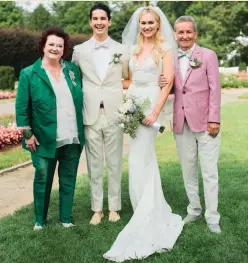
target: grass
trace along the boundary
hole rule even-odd
[[[12,98],[8,99],[0,99],[0,103],[4,103],[15,102],[15,98]]]
[[[241,95],[237,98],[242,99],[248,99],[248,93]]]
[[[248,80],[238,77],[232,74],[222,74],[224,73],[220,74],[221,84],[221,88],[247,88],[248,86]]]
[[[207,229],[204,219],[185,227],[173,250],[167,253],[153,255],[147,259],[133,262],[160,263],[248,263],[248,226],[247,222],[248,214],[247,204],[248,196],[248,182],[247,178],[248,170],[248,129],[248,104],[243,102],[224,105],[222,112],[222,140],[219,164],[219,182],[220,186],[219,201],[219,209],[221,216],[222,233],[218,235],[210,233]],[[62,229],[58,222],[58,192],[54,191],[52,195],[48,226],[43,232],[32,232],[33,207],[30,205],[18,211],[14,215],[3,218],[0,222],[0,263],[7,263],[62,263],[66,262],[77,263],[100,263],[109,262],[103,259],[102,254],[110,248],[117,235],[126,224],[132,215],[132,211],[128,193],[127,161],[124,157],[124,169],[122,187],[122,204],[121,221],[115,224],[109,223],[106,215],[102,224],[98,226],[90,226],[89,221],[91,217],[89,191],[87,177],[78,177],[73,215],[77,227],[70,229]],[[174,212],[184,216],[186,212],[187,201],[172,133],[167,133],[157,138],[156,146],[164,192],[167,200]],[[201,197],[203,201],[203,191],[201,182]],[[107,208],[107,199],[105,195],[105,208]]]
[[[2,126],[7,127],[9,123],[11,123],[15,122],[15,114],[4,114],[6,115],[1,115],[0,118],[0,126]]]
[[[30,153],[27,151],[21,148],[21,146],[14,146],[9,148],[8,146],[5,147],[9,149],[7,149],[3,148],[0,152],[0,170],[20,164],[29,160],[30,160]]]
[[[20,145],[14,145],[8,146],[8,145],[2,149],[0,149],[0,170],[10,167],[11,167],[24,162],[30,160],[30,153],[25,150],[22,149]],[[7,127],[9,123],[11,123],[15,122],[15,115],[13,114],[6,114],[8,115],[4,115],[0,116],[0,125]]]

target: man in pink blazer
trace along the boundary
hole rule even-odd
[[[205,205],[206,209],[205,213],[205,217],[208,227],[211,232],[218,233],[222,232],[219,226],[220,215],[217,210],[218,206],[218,170],[217,166],[219,153],[220,139],[220,104],[221,94],[219,73],[217,56],[213,51],[208,49],[199,47],[195,42],[197,38],[197,29],[196,24],[193,18],[189,16],[182,16],[177,19],[174,26],[176,38],[180,47],[178,53],[178,63],[174,86],[175,87],[174,118],[173,122],[174,132],[179,158],[181,164],[185,187],[189,202],[187,209],[188,215],[184,218],[185,224],[194,221],[201,217],[202,210],[199,197],[198,176],[198,159],[199,157],[204,187]]]

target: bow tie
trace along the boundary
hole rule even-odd
[[[190,58],[192,54],[192,50],[188,50],[184,51],[180,49],[178,49],[178,57],[180,58],[185,56],[189,58]]]
[[[102,47],[103,48],[108,48],[109,46],[107,41],[103,41],[105,42],[96,42],[95,45],[95,49],[98,49]]]

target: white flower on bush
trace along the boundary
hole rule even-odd
[[[120,128],[124,128],[124,123],[120,123],[119,126]]]

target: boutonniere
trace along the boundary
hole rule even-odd
[[[74,85],[75,88],[76,86],[75,77],[75,73],[74,72],[70,70],[69,73],[69,75],[73,85]]]
[[[112,61],[108,64],[112,64],[112,63],[116,64],[120,63],[120,57],[123,55],[121,53],[117,54],[118,53],[114,53]]]
[[[201,61],[196,58],[192,59],[190,59],[189,64],[191,68],[195,69],[200,67],[202,63]]]

